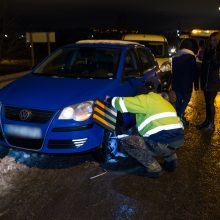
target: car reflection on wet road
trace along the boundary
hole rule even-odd
[[[103,169],[102,165],[94,162],[90,155],[74,157],[75,156],[61,157],[30,155],[12,151],[0,160],[0,219],[72,219],[117,219],[133,219],[137,220],[156,219],[220,219],[220,124],[220,94],[216,99],[216,114],[215,123],[216,127],[214,132],[207,130],[200,131],[196,129],[195,125],[199,124],[204,118],[204,100],[201,92],[195,92],[187,109],[186,117],[191,122],[190,126],[185,128],[185,143],[183,148],[179,150],[178,154],[179,160],[179,168],[173,173],[165,173],[160,179],[151,179],[138,175],[132,170],[133,166],[140,166],[134,163],[128,163],[128,167],[119,165],[107,169],[107,173],[91,180],[90,177],[103,173]]]

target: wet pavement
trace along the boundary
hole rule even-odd
[[[219,121],[220,113],[220,94],[216,100],[216,128],[214,132],[206,130],[202,131],[197,130],[195,125],[201,122],[204,118],[204,101],[201,92],[195,92],[187,110],[186,118],[192,123],[185,130],[185,144],[178,152],[179,162],[179,166],[174,173],[165,173],[158,179],[152,179],[139,175],[135,172],[140,166],[130,159],[125,159],[125,164],[120,164],[105,166],[94,161],[90,154],[83,156],[41,156],[34,154],[31,155],[14,151],[6,152],[2,152],[0,163],[0,219],[36,220],[40,219],[55,220],[68,220],[72,219],[101,220],[101,219],[118,220],[175,219],[175,220],[184,219],[216,220],[220,218],[220,125]],[[90,178],[100,174],[104,174],[95,178]]]

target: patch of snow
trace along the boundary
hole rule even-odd
[[[0,197],[6,194],[15,187],[14,183],[16,178],[19,176],[19,172],[17,171],[23,171],[27,169],[27,167],[23,165],[16,163],[15,158],[14,158],[7,156],[0,160]]]

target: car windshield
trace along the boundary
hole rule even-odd
[[[116,77],[120,55],[120,49],[107,48],[85,47],[81,47],[79,48],[64,48],[60,49],[54,53],[43,62],[40,66],[35,69],[34,74],[39,75],[44,75],[54,77],[59,77],[82,78],[88,78],[107,79],[111,79]]]
[[[164,58],[169,57],[168,50],[168,46],[166,42],[152,41],[135,41],[137,42],[144,45],[150,49],[156,58]]]

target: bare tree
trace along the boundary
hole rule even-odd
[[[6,26],[7,20],[6,22],[7,15],[6,17],[7,11],[7,9],[6,0],[2,0],[0,6],[0,59],[1,61],[2,57],[3,44],[6,32]]]
[[[18,41],[15,27],[16,23],[16,18],[14,15],[10,15],[9,12],[9,10],[10,0],[0,0],[0,60],[2,60],[5,55],[7,56],[14,53],[15,51],[21,49],[21,41]]]

